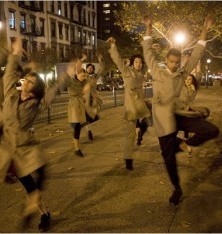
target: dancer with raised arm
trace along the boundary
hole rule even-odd
[[[152,22],[151,18],[146,16],[144,19],[144,23],[146,27],[146,34],[143,43],[143,51],[145,60],[153,78],[153,94],[154,92],[152,107],[152,111],[154,123],[154,127],[159,140],[163,158],[166,166],[167,171],[174,188],[173,192],[169,199],[169,202],[178,205],[182,194],[182,191],[178,174],[176,158],[176,154],[178,151],[178,142],[177,137],[178,128],[181,130],[198,133],[193,137],[183,144],[197,145],[215,137],[218,135],[219,131],[217,127],[207,121],[203,123],[201,119],[194,119],[182,117],[176,118],[175,111],[175,105],[179,98],[185,79],[197,65],[203,54],[206,42],[206,34],[212,24],[212,19],[208,16],[204,23],[199,41],[193,51],[191,56],[186,64],[183,68],[180,67],[181,61],[181,52],[174,48],[170,49],[166,57],[166,67],[161,67],[159,66],[152,51],[152,39],[151,35],[152,31]]]

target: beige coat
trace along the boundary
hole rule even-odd
[[[39,104],[36,98],[29,99],[19,104],[20,96],[20,91],[17,90],[15,86],[17,79],[15,72],[18,66],[18,57],[14,55],[9,55],[5,73],[3,78],[4,90],[3,120],[4,129],[3,136],[4,141],[0,147],[0,181],[4,180],[9,165],[12,159],[13,160],[18,178],[19,177],[23,177],[31,173],[45,164],[45,160],[40,143],[36,138],[35,134],[31,130],[33,124],[40,111],[49,105],[55,96],[59,88],[62,84],[62,80],[56,83],[46,94]]]
[[[68,108],[68,122],[71,123],[82,123],[86,122],[85,106],[85,101],[83,97],[83,90],[84,84],[81,82],[76,78],[70,78],[68,82],[66,82],[66,84],[68,88],[69,97]]]
[[[198,62],[203,54],[204,50],[204,46],[199,43],[197,45],[193,51],[191,56],[188,62],[184,68],[177,71],[178,72],[171,73],[165,68],[159,66],[152,52],[152,39],[150,38],[143,41],[143,51],[145,60],[148,67],[151,71],[151,74],[153,78],[153,101],[152,110],[155,130],[158,137],[167,135],[176,131],[175,108],[175,103],[180,95],[185,79],[192,70],[197,66]]]
[[[137,71],[130,66],[126,65],[123,60],[120,56],[118,51],[116,45],[112,45],[109,51],[110,54],[112,59],[120,71],[124,80],[125,88],[124,100],[125,114],[124,118],[129,121],[140,119],[138,118],[150,117],[151,115],[145,103],[145,100],[143,87],[142,83],[144,78],[143,74],[141,72]]]
[[[2,104],[4,99],[3,88],[3,81],[2,74],[0,74],[0,128],[1,128],[3,120],[2,108]],[[6,49],[2,48],[0,48],[0,70],[1,68],[1,67],[5,67],[7,61],[8,51]],[[1,70],[0,73],[2,72]]]

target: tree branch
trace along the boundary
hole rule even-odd
[[[222,59],[222,56],[216,55],[214,55],[211,51],[207,50],[204,50],[212,56],[210,57]]]

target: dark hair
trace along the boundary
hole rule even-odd
[[[32,77],[34,77],[36,80],[36,84],[33,89],[32,92],[38,100],[40,102],[43,97],[44,97],[45,93],[45,84],[41,77],[37,74],[39,73],[33,72],[31,72],[27,74],[25,78],[29,76]]]
[[[86,69],[91,66],[93,67],[93,70],[95,70],[95,66],[92,64],[90,63],[86,65]]]
[[[134,61],[136,58],[140,58],[141,59],[143,64],[144,64],[143,56],[140,54],[135,54],[137,55],[132,55],[130,59],[130,64],[128,65],[132,66],[134,62]]]
[[[172,55],[178,57],[182,58],[180,57],[182,57],[181,51],[175,48],[171,48],[168,52],[166,57],[168,58],[171,54]]]
[[[192,77],[192,83],[194,86],[196,91],[199,87],[198,82],[195,76],[196,75],[191,74],[187,75]]]

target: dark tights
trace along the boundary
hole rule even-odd
[[[43,188],[43,183],[45,179],[45,170],[44,166],[42,167],[41,167],[35,171],[36,175],[36,179],[35,180],[31,174],[30,174],[26,176],[19,178],[19,180],[22,184],[27,192],[28,193],[30,193],[36,190],[37,189],[42,190]]]
[[[73,135],[74,139],[77,139],[77,141],[80,137],[81,126],[80,123],[71,123],[71,125],[74,130]]]

